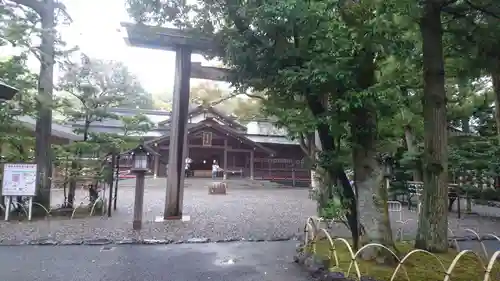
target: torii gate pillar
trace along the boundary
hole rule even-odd
[[[126,38],[128,44],[132,46],[167,50],[176,52],[175,79],[171,119],[170,135],[169,156],[167,175],[167,185],[166,196],[163,219],[181,219],[182,215],[184,186],[184,164],[187,152],[187,127],[191,71],[191,53],[201,53],[214,47],[213,39],[194,36],[185,31],[176,29],[148,26],[141,24],[136,24],[122,23],[122,26],[126,28],[128,38]]]
[[[164,219],[178,219],[182,218],[184,183],[184,179],[185,175],[184,170],[185,155],[187,143],[187,128],[190,88],[191,62],[191,49],[187,47],[181,47],[176,51],[175,68],[175,79],[172,106],[169,152],[167,187],[164,212]]]

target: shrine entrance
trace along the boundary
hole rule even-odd
[[[217,152],[216,149],[204,148],[189,148],[189,158],[192,158],[191,169],[196,173],[196,171],[212,171],[212,164],[214,160],[223,168],[223,163],[220,163],[223,157],[222,152],[219,148]]]
[[[208,148],[196,147],[189,147],[189,156],[192,160],[191,168],[192,172],[192,176],[197,177],[212,177],[212,165],[214,160],[222,167],[221,161],[223,157],[223,150],[219,149]]]

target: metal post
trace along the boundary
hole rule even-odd
[[[292,186],[295,187],[296,185],[295,169],[296,168],[293,168],[292,171]]]
[[[250,179],[253,180],[254,178],[254,151],[252,151],[254,150],[250,151]]]
[[[228,159],[228,150],[227,152],[228,148],[228,142],[227,138],[225,139],[224,140],[224,148],[223,163],[223,167],[224,171],[227,171],[228,167],[227,165]]]
[[[191,50],[185,47],[176,50],[176,71],[173,98],[170,135],[168,175],[166,196],[164,214],[164,219],[180,219],[182,216],[182,201],[184,181],[184,162],[186,149],[184,147],[187,141],[187,129],[190,83],[191,61]]]
[[[136,174],[135,200],[134,202],[133,227],[134,230],[139,230],[143,227],[142,226],[143,202],[144,196],[145,171],[137,171]]]
[[[6,201],[7,199],[5,210],[5,216],[4,220],[7,221],[9,220],[9,216],[11,211],[10,206],[11,208],[11,200],[12,200],[11,196],[6,196]]]
[[[158,156],[154,156],[154,172],[153,177],[155,178],[159,177],[159,161],[160,155],[156,155]],[[158,148],[158,153],[160,152]]]
[[[31,196],[29,197],[28,216],[28,221],[31,221],[32,220],[33,208],[33,196]]]

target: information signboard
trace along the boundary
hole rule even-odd
[[[2,196],[35,196],[36,190],[36,182],[37,164],[4,164],[4,169],[2,187]]]

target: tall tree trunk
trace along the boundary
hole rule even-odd
[[[388,192],[385,180],[384,170],[377,155],[377,129],[376,110],[374,106],[366,106],[352,111],[351,133],[353,140],[353,146],[354,180],[357,187],[360,221],[363,226],[365,231],[361,239],[362,244],[375,243],[379,243],[397,252],[393,238],[387,203],[388,199]],[[370,248],[363,252],[362,257],[368,260],[375,260],[380,263],[389,264],[394,263],[395,258],[384,249]]]
[[[458,78],[458,86],[459,96],[461,100],[462,101],[466,101],[469,94],[469,81],[466,76],[462,76]],[[468,134],[470,133],[470,116],[468,112],[465,112],[469,115],[465,116],[462,116],[459,121],[460,121],[460,126],[462,130],[463,133]],[[461,102],[460,105],[464,105]]]
[[[494,65],[490,70],[492,81],[495,99],[495,117],[498,143],[500,144],[500,70],[498,66]],[[498,190],[500,187],[500,178],[498,175],[495,179],[495,186]]]
[[[69,179],[69,184],[67,200],[67,204],[65,207],[69,208],[73,208],[74,206],[74,202],[76,191],[77,185],[77,181],[76,179],[78,175],[78,164],[77,160],[73,160],[72,159],[71,164]]]
[[[319,179],[315,167],[317,163],[317,155],[315,147],[315,138],[314,134],[313,134],[306,137],[302,135],[299,139],[299,143],[301,148],[303,152],[309,160],[311,164],[310,176],[311,182],[311,186],[310,184],[311,189],[316,190],[319,186]]]
[[[404,127],[405,140],[407,147],[408,152],[409,152],[414,155],[418,152],[415,142],[415,138],[412,130],[409,124]],[[416,181],[422,181],[421,168],[421,166],[417,166],[413,171],[413,180]]]
[[[35,159],[37,166],[37,179],[38,185],[35,201],[41,204],[48,209],[50,208],[50,196],[52,172],[52,151],[51,147],[52,105],[53,79],[54,58],[55,50],[54,51],[55,38],[54,34],[55,30],[54,0],[44,0],[42,7],[39,11],[41,19],[42,34],[41,38],[40,53],[41,62],[39,78],[37,102],[38,116],[36,124],[36,134]]]
[[[418,230],[414,247],[432,252],[446,252],[448,248],[448,186],[447,179],[448,175],[447,134],[447,119],[446,100],[442,35],[441,10],[442,2],[435,0],[426,0],[423,5],[423,13],[420,24],[423,44],[423,65],[424,95],[422,100],[423,106],[424,128],[424,185],[422,197],[422,206],[418,222]]]
[[[315,149],[313,150],[312,151],[315,163],[317,163],[318,158],[317,151],[320,151],[321,149],[321,145],[319,137],[317,132],[316,131],[313,135],[312,140],[312,145],[313,143]],[[311,172],[311,186],[314,190],[315,189],[319,188],[319,180],[318,175],[316,169],[312,169]]]
[[[321,152],[333,158],[333,161],[331,161],[327,164],[322,165],[321,169],[323,169],[342,191],[342,202],[343,206],[347,211],[346,217],[353,241],[353,245],[356,250],[359,246],[359,234],[360,230],[358,218],[357,205],[355,193],[343,168],[342,164],[335,159],[337,150],[335,145],[335,141],[328,125],[323,123],[317,124],[317,132],[321,147]],[[327,111],[323,100],[314,95],[308,94],[307,97],[307,102],[309,107],[315,118],[322,118]]]
[[[316,169],[311,169],[310,173],[311,181],[311,187],[313,190],[317,190],[318,186],[319,188],[319,183],[318,176],[316,172]]]
[[[500,72],[497,67],[495,67],[490,71],[491,73],[493,88],[495,96],[495,117],[497,133],[497,136],[500,143]]]

